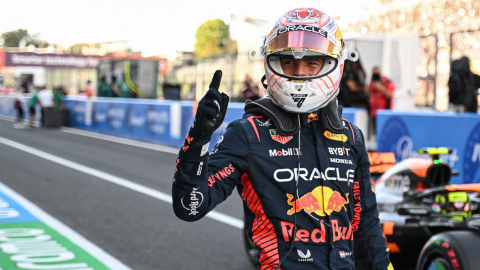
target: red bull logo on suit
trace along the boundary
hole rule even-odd
[[[345,205],[349,203],[348,197],[349,193],[345,194],[346,199],[337,191],[333,191],[331,188],[323,186],[319,186],[307,193],[300,198],[292,202],[294,196],[287,193],[287,197],[288,199],[287,203],[293,207],[287,211],[287,215],[292,215],[297,212],[303,210],[307,213],[314,213],[320,216],[330,215],[333,211],[340,212],[342,208],[346,211]]]

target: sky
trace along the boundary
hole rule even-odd
[[[20,28],[28,30],[30,34],[41,33],[41,38],[51,43],[67,46],[83,42],[88,43],[127,40],[134,51],[143,51],[143,56],[162,55],[171,58],[175,55],[175,51],[192,51],[194,47],[196,30],[204,22],[219,18],[231,25],[231,37],[239,42],[246,41],[252,44],[261,44],[262,38],[273,25],[274,21],[287,11],[297,7],[312,7],[317,8],[335,17],[341,15],[338,22],[340,26],[346,24],[348,20],[360,19],[365,17],[364,7],[372,5],[375,0],[279,0],[247,0],[235,1],[203,0],[199,1],[191,0],[137,0],[133,1],[111,0],[3,0],[0,4],[2,12],[0,19],[0,33],[15,30]],[[245,24],[243,18],[247,17],[268,21],[264,29]]]

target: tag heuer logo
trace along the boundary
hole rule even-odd
[[[345,142],[349,139],[348,138],[346,135],[342,134],[338,134],[332,133],[328,131],[325,131],[324,134],[324,136],[332,140],[341,141]]]
[[[308,95],[309,94],[291,94],[293,101],[297,103],[297,107],[300,108],[303,104]]]
[[[292,136],[285,137],[280,135],[276,129],[270,129],[270,134],[273,140],[274,140],[283,144],[287,143],[289,141],[294,137]]]

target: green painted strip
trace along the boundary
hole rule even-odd
[[[68,239],[45,224],[40,222],[27,222],[23,223],[0,223],[0,270],[23,270],[27,269],[62,270],[97,270],[110,269],[85,251],[74,244]]]

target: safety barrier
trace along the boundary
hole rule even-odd
[[[423,147],[449,147],[453,149],[453,153],[441,156],[444,162],[448,164],[455,170],[459,171],[460,175],[452,177],[450,183],[454,184],[467,183],[480,183],[480,115],[472,113],[466,113],[460,114],[448,112],[403,112],[382,110],[377,112],[377,150],[381,152],[394,152],[398,161],[411,157],[419,157],[430,158],[427,156],[418,154],[416,150]]]
[[[71,110],[71,126],[77,128],[83,129],[96,132],[142,140],[158,142],[176,147],[180,147],[183,143],[186,135],[194,120],[194,103],[191,101],[164,101],[140,99],[97,98],[91,102],[83,98],[75,99],[71,98],[65,101],[65,106]],[[212,135],[212,142],[218,141],[225,131],[229,123],[237,119],[241,118],[244,113],[244,103],[230,103],[224,121],[217,131]],[[366,124],[366,111],[345,108],[343,115],[345,118],[353,123],[358,122]],[[209,148],[213,148],[214,144],[212,143]]]
[[[65,107],[70,110],[70,125],[75,128],[112,135],[141,140],[156,142],[176,147],[180,147],[183,143],[186,135],[193,122],[194,116],[194,103],[190,101],[163,101],[147,99],[98,98],[89,100],[85,97],[70,97],[65,99]],[[212,136],[212,142],[218,141],[225,131],[229,123],[242,117],[244,113],[244,103],[230,103],[227,112],[224,122]],[[366,137],[368,119],[366,110],[361,109],[345,108],[342,117],[362,128]],[[5,95],[0,97],[0,114],[15,116],[15,111],[13,107],[14,97]],[[213,148],[215,143],[211,143],[209,148]]]

